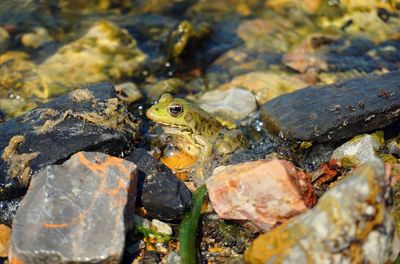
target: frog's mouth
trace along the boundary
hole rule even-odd
[[[171,134],[181,134],[190,132],[190,128],[189,130],[186,126],[182,126],[174,124],[159,122],[158,122],[162,127],[166,133]]]

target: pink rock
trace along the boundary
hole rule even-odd
[[[298,177],[298,172],[293,164],[284,160],[272,159],[274,160],[262,160],[234,165],[219,167],[214,170],[212,176],[207,180],[206,184],[213,207],[219,216],[223,219],[230,219],[243,221],[260,230],[265,231],[271,230],[273,227],[286,221],[291,217],[299,214],[307,210],[306,204],[303,198],[304,186],[310,186],[304,177]]]

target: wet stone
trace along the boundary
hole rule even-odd
[[[6,200],[21,196],[25,191],[31,175],[47,165],[63,162],[74,153],[84,150],[98,151],[113,155],[120,155],[133,149],[137,132],[137,125],[134,119],[128,112],[123,102],[119,100],[112,84],[108,83],[102,83],[83,88],[57,98],[52,101],[30,111],[19,117],[0,124],[0,200]]]
[[[315,207],[307,212],[290,220],[270,232],[260,235],[247,250],[245,254],[246,263],[377,263],[392,263],[400,252],[400,241],[396,233],[394,223],[389,211],[385,206],[385,191],[383,163],[375,162],[360,167],[342,180],[334,187],[322,196]]]
[[[132,227],[136,193],[137,168],[134,163],[101,153],[89,152],[78,152],[61,165],[51,165],[46,167],[33,177],[30,187],[21,204],[13,223],[10,254],[9,259],[11,263],[116,263],[121,259],[123,251],[126,231]]]
[[[184,183],[175,176],[170,169],[150,155],[145,149],[139,148],[132,152],[132,154],[126,157],[126,159],[135,163],[138,167],[138,194],[139,204],[141,203],[147,211],[149,217],[159,219],[165,221],[170,221],[177,220],[183,217],[184,213],[191,207],[191,193]]]
[[[264,104],[261,109],[261,114],[267,128],[285,138],[293,140],[318,142],[337,141],[359,134],[384,128],[400,119],[400,70],[381,75],[377,75],[347,80],[330,85],[326,85],[319,87],[308,87],[289,94],[282,95]]]
[[[301,179],[300,172],[298,172],[293,164],[287,161],[274,159],[275,160],[262,160],[227,166],[222,166],[215,169],[211,177],[206,182],[206,184],[213,207],[219,216],[223,219],[239,220],[254,230],[260,230],[267,231],[290,218],[307,210],[307,205],[303,195],[302,187],[311,185],[310,181],[305,178]]]

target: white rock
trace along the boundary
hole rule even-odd
[[[379,159],[375,152],[380,146],[380,143],[372,136],[367,134],[360,137],[354,138],[347,142],[342,145],[333,152],[332,158],[339,161],[343,161],[343,159],[348,159],[354,165],[358,165],[370,162]]]
[[[159,233],[165,234],[168,235],[172,235],[172,228],[167,224],[157,219],[153,219],[151,223],[153,229]]]
[[[214,113],[226,115],[235,119],[243,119],[256,110],[257,106],[255,96],[251,92],[244,89],[234,88],[227,90],[216,90],[207,92],[202,95],[199,99],[201,108],[209,112]]]

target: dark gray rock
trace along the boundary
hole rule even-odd
[[[11,227],[12,222],[19,207],[20,202],[22,199],[22,197],[18,197],[13,199],[7,200],[0,200],[0,223],[4,224]]]
[[[267,129],[284,137],[293,140],[318,142],[337,141],[359,134],[384,128],[400,119],[400,70],[389,73],[347,80],[330,85],[326,85],[319,87],[310,87],[277,97],[264,104],[261,109],[261,115]]]
[[[169,168],[153,157],[144,149],[138,148],[129,156],[126,159],[135,163],[138,167],[138,202],[142,204],[147,211],[149,217],[155,218],[166,221],[170,221],[177,220],[183,217],[184,213],[191,208],[191,193],[184,183],[175,176]]]
[[[85,89],[80,89],[57,98],[52,101],[30,111],[19,117],[0,124],[0,200],[11,199],[22,195],[25,191],[31,175],[47,165],[63,162],[73,154],[81,150],[98,151],[113,155],[120,155],[124,152],[130,152],[134,147],[137,134],[137,125],[135,121],[129,114],[123,102],[119,100],[112,84],[108,83],[102,83],[89,86]]]
[[[78,152],[61,165],[51,165],[46,167],[33,177],[28,191],[21,203],[13,223],[10,254],[9,258],[11,263],[118,263],[122,257],[126,231],[132,227],[136,193],[137,169],[135,163],[101,153],[89,152]]]

